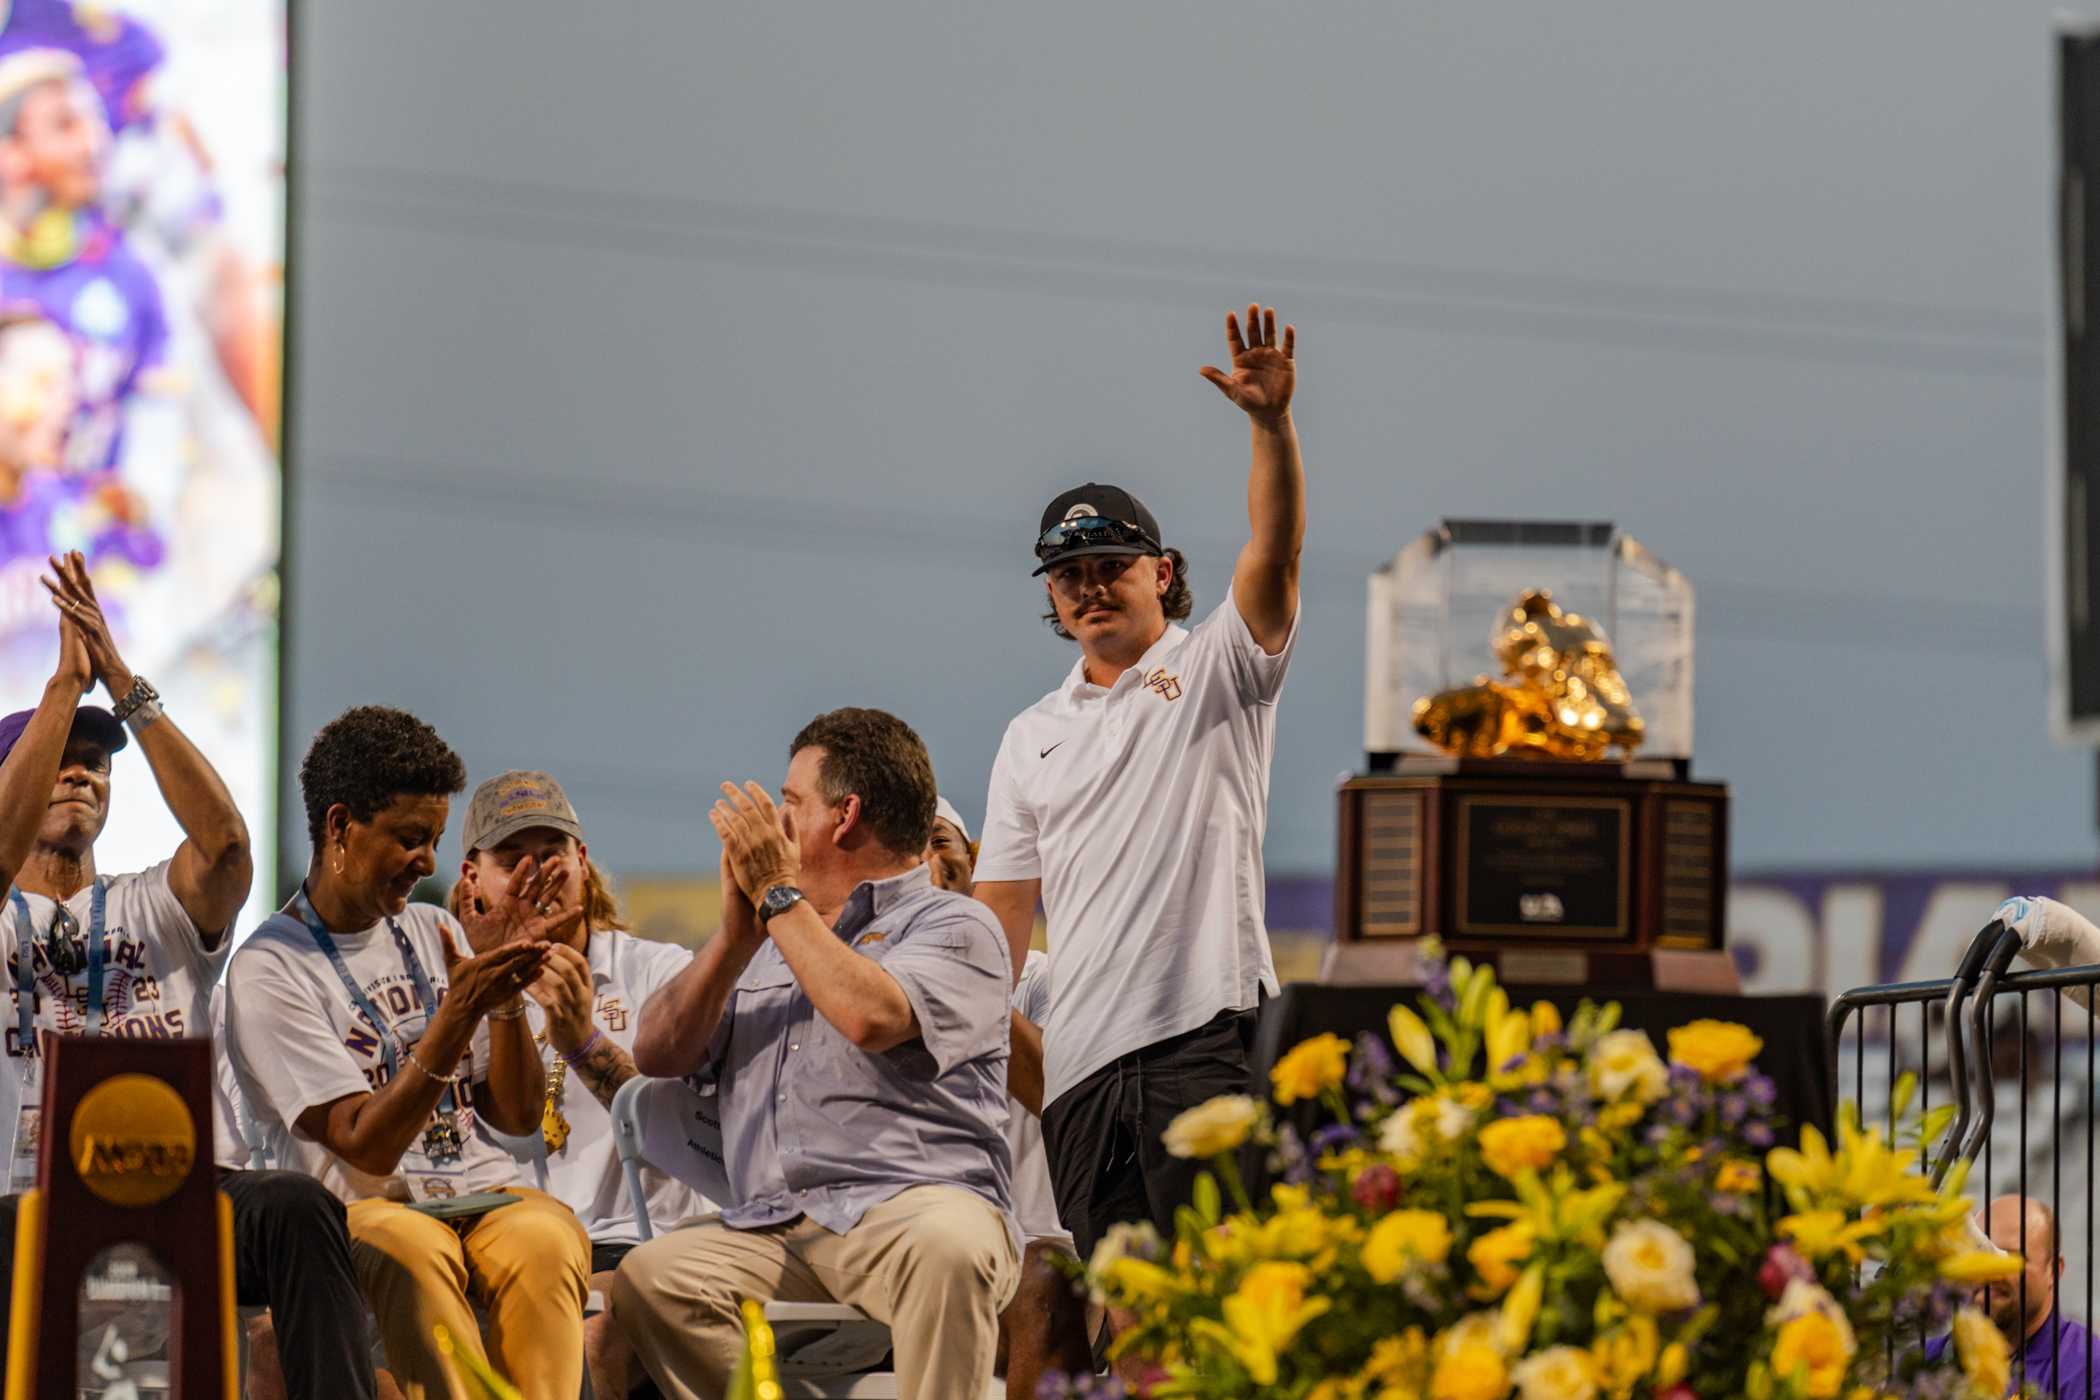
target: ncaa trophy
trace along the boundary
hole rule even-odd
[[[1418,537],[1370,577],[1367,620],[1366,771],[1341,783],[1335,938],[1322,971],[1325,981],[1414,981],[1418,940],[1434,934],[1447,949],[1493,964],[1505,984],[1648,986],[1734,993],[1740,985],[1724,949],[1728,788],[1692,779],[1693,590],[1687,579],[1609,523],[1450,521]]]

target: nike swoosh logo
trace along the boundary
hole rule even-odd
[[[1039,759],[1048,757],[1056,748],[1061,746],[1065,741],[1057,741],[1059,742],[1041,750],[1039,754]]]

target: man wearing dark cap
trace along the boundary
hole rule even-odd
[[[1248,415],[1253,445],[1248,500],[1251,529],[1223,603],[1194,628],[1184,564],[1147,508],[1126,490],[1093,482],[1058,495],[1043,514],[1036,550],[1054,632],[1077,642],[1081,655],[1065,682],[1009,724],[992,772],[974,893],[998,915],[1020,968],[1039,897],[1047,913],[1051,992],[1044,1024],[1043,1124],[1059,1216],[1085,1258],[1112,1224],[1147,1220],[1171,1234],[1175,1207],[1188,1201],[1197,1165],[1167,1155],[1160,1135],[1173,1116],[1217,1094],[1246,1092],[1254,1009],[1277,986],[1264,921],[1262,847],[1276,704],[1295,637],[1305,486],[1290,406],[1295,380],[1293,327],[1278,335],[1273,311],[1249,305],[1244,322],[1227,315],[1231,373],[1207,366],[1200,372]]]
[[[0,718],[0,874],[11,886],[0,920],[0,950],[13,997],[4,1039],[10,1073],[0,1097],[20,1105],[0,1132],[13,1131],[12,1193],[34,1185],[43,1063],[41,1036],[110,1034],[146,1039],[210,1036],[209,997],[231,946],[230,929],[250,890],[252,857],[246,825],[214,768],[161,709],[152,686],[129,670],[113,643],[81,554],[49,560],[57,580],[45,582],[60,613],[61,657],[36,709]],[[316,1181],[281,1171],[221,1171],[218,1181],[233,1205],[236,1291],[242,1304],[271,1306],[287,1394],[294,1400],[359,1400],[377,1393],[343,1209]],[[96,868],[94,846],[109,813],[111,758],[128,745],[127,727],[139,741],[163,798],[186,838],[171,858],[140,873],[105,875]],[[0,1198],[0,1258],[12,1258],[16,1198]],[[117,703],[113,711],[78,703],[97,680]],[[12,1270],[0,1270],[0,1307],[12,1282]]]

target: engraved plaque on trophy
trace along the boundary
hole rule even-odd
[[[38,1185],[19,1202],[5,1400],[84,1395],[171,1395],[186,1400],[231,1400],[237,1390],[230,1206],[216,1188],[213,1169],[210,1041],[47,1036]]]
[[[1449,949],[1499,964],[1506,980],[1688,986],[1733,991],[1736,977],[1724,954],[1727,787],[1691,779],[1693,594],[1688,580],[1609,524],[1451,521],[1415,540],[1372,577],[1367,622],[1366,773],[1345,780],[1340,791],[1337,930],[1326,973],[1333,981],[1406,978],[1414,939],[1434,933]]]

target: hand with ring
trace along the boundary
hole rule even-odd
[[[463,900],[459,916],[473,951],[481,954],[512,943],[545,941],[567,942],[585,915],[579,899],[571,908],[564,900],[572,869],[565,857],[556,856],[543,864],[529,856],[517,862],[501,895],[487,901]]]

